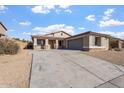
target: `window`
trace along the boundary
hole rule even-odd
[[[37,45],[39,45],[43,46],[45,42],[44,40],[38,39],[37,40]]]
[[[101,37],[95,37],[95,46],[101,46]]]
[[[61,33],[61,36],[63,36],[63,33]]]

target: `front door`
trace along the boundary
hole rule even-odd
[[[49,41],[50,47],[51,49],[55,49],[54,45],[55,47],[55,40],[51,40]]]
[[[59,40],[59,48],[62,49],[63,47],[63,41],[61,40]]]

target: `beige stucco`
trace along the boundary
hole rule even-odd
[[[89,36],[84,36],[83,39],[83,48],[89,48]]]
[[[60,31],[61,32],[57,32],[46,35],[46,36],[55,37],[65,38],[69,37],[69,35],[65,33]]]
[[[37,45],[37,38],[33,38],[33,45]]]
[[[95,37],[97,36],[90,35],[89,38],[89,49],[101,49],[104,50],[102,49],[107,50],[109,49],[109,38],[103,37],[101,37],[101,46],[96,46],[95,43]]]
[[[1,24],[0,22],[0,38],[5,39],[6,37],[6,30]]]
[[[119,40],[118,43],[118,48],[122,49],[123,47],[123,41]]]
[[[0,34],[1,34],[5,35],[6,31],[2,25],[0,23]]]

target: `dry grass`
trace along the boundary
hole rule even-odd
[[[112,63],[124,66],[124,50],[120,51],[100,51],[88,52],[84,52],[84,53],[89,55],[95,57],[108,61]]]
[[[23,50],[23,48],[25,45],[25,43],[20,42],[16,42],[20,45],[21,48],[18,54],[16,55],[6,55],[0,56],[0,87],[28,87],[28,82],[30,69],[31,61],[31,55],[28,54],[26,50]]]

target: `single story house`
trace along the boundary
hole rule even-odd
[[[0,38],[5,38],[6,35],[5,34],[7,30],[7,28],[2,24],[4,23],[0,22]]]
[[[34,49],[59,49],[63,48],[68,49],[85,50],[89,50],[87,51],[94,50],[109,50],[110,48],[110,40],[113,40],[110,38],[114,38],[117,42],[117,46],[118,48],[122,48],[123,40],[116,38],[113,37],[109,35],[105,34],[98,33],[90,31],[75,35],[72,36],[67,33],[63,31],[60,31],[56,32],[44,35],[32,35],[33,45]]]
[[[65,44],[64,46],[65,42],[65,38],[71,37],[71,35],[63,31],[60,31],[56,32],[44,35],[32,35],[33,44],[33,48],[36,49],[52,49],[65,48]]]

